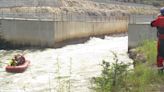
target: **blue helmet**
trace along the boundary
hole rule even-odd
[[[160,12],[163,16],[164,14],[164,8],[163,6],[160,10]]]

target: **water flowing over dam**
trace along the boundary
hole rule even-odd
[[[0,82],[0,92],[55,92],[89,92],[91,91],[90,86],[90,79],[95,76],[99,76],[101,72],[102,67],[100,65],[102,62],[104,60],[111,63],[114,62],[113,57],[114,59],[114,54],[113,56],[112,52],[116,53],[119,59],[119,61],[121,61],[125,63],[132,63],[132,60],[128,57],[127,53],[128,47],[128,37],[126,36],[119,36],[113,37],[107,36],[103,39],[97,38],[94,37],[84,43],[73,45],[68,45],[64,47],[56,49],[51,48],[51,49],[46,48],[48,49],[39,50],[35,49],[19,50],[0,50],[0,55],[1,61],[6,62],[7,64],[14,54],[19,53],[24,53],[26,58],[31,61],[31,65],[30,66],[24,73],[18,74],[14,74],[6,73],[4,68],[5,64],[1,65],[0,72]]]

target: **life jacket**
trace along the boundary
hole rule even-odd
[[[151,22],[151,26],[153,27],[157,27],[158,32],[157,33],[157,37],[160,39],[164,39],[164,16],[160,15],[161,16],[157,16],[159,17],[155,20]]]

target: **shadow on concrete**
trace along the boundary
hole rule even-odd
[[[65,40],[61,42],[56,42],[54,46],[53,47],[45,46],[38,46],[24,45],[17,45],[11,44],[11,43],[6,41],[2,39],[0,39],[0,50],[28,50],[26,49],[33,51],[41,50],[41,51],[46,49],[49,48],[61,48],[65,46],[70,45],[81,44],[87,42],[91,37],[95,37],[103,39],[106,37],[104,36],[109,36],[116,37],[123,36],[127,35],[126,31],[125,33],[110,34],[95,36],[85,37],[81,38],[71,39]]]

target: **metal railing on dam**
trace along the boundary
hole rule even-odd
[[[19,7],[23,6],[25,7],[38,6],[36,7],[45,6],[58,7],[62,5],[62,4],[60,0],[0,0],[0,8],[5,7]]]
[[[0,8],[5,7],[21,7],[19,6],[29,7],[33,6],[40,7],[45,6],[58,7],[62,6],[62,0],[0,0]],[[140,2],[136,3],[130,2],[125,2],[113,0],[87,0],[90,1],[101,3],[111,4],[120,5],[132,6],[135,7],[133,6],[138,7],[152,7],[152,5],[150,5]]]
[[[119,5],[123,5],[137,7],[152,7],[154,6],[150,4],[146,4],[142,2],[136,2],[138,3],[130,2],[126,2],[113,0],[90,0],[92,1],[100,3],[114,4]]]
[[[116,20],[120,19],[120,20],[124,19],[128,19],[128,14],[121,13],[118,15],[117,13],[115,16],[110,14],[111,15],[106,15],[93,12],[84,13],[78,14],[80,13],[61,13],[57,14],[51,13],[33,12],[32,13],[26,12],[28,13],[12,12],[6,12],[0,11],[0,19],[15,19],[30,20],[38,20],[42,21],[40,20],[46,21],[44,20],[53,21],[96,21],[94,22],[103,21],[105,22],[106,21]]]
[[[38,20],[43,21],[41,20],[46,21],[46,20],[51,21],[84,21],[84,22],[88,21],[93,22],[93,21],[97,22],[100,21],[102,22],[116,20],[120,19],[120,20],[124,19],[123,20],[127,19],[128,20],[130,24],[134,24],[140,22],[149,22],[158,16],[156,15],[151,14],[153,15],[148,14],[150,15],[142,14],[130,14],[120,13],[119,15],[117,14],[113,15],[113,14],[106,15],[93,12],[92,14],[92,12],[84,13],[78,14],[80,13],[61,13],[57,14],[51,13],[36,12],[30,12],[32,13],[26,12],[27,13],[13,12],[6,12],[0,11],[0,19],[16,19],[29,20],[33,19],[31,20]]]

